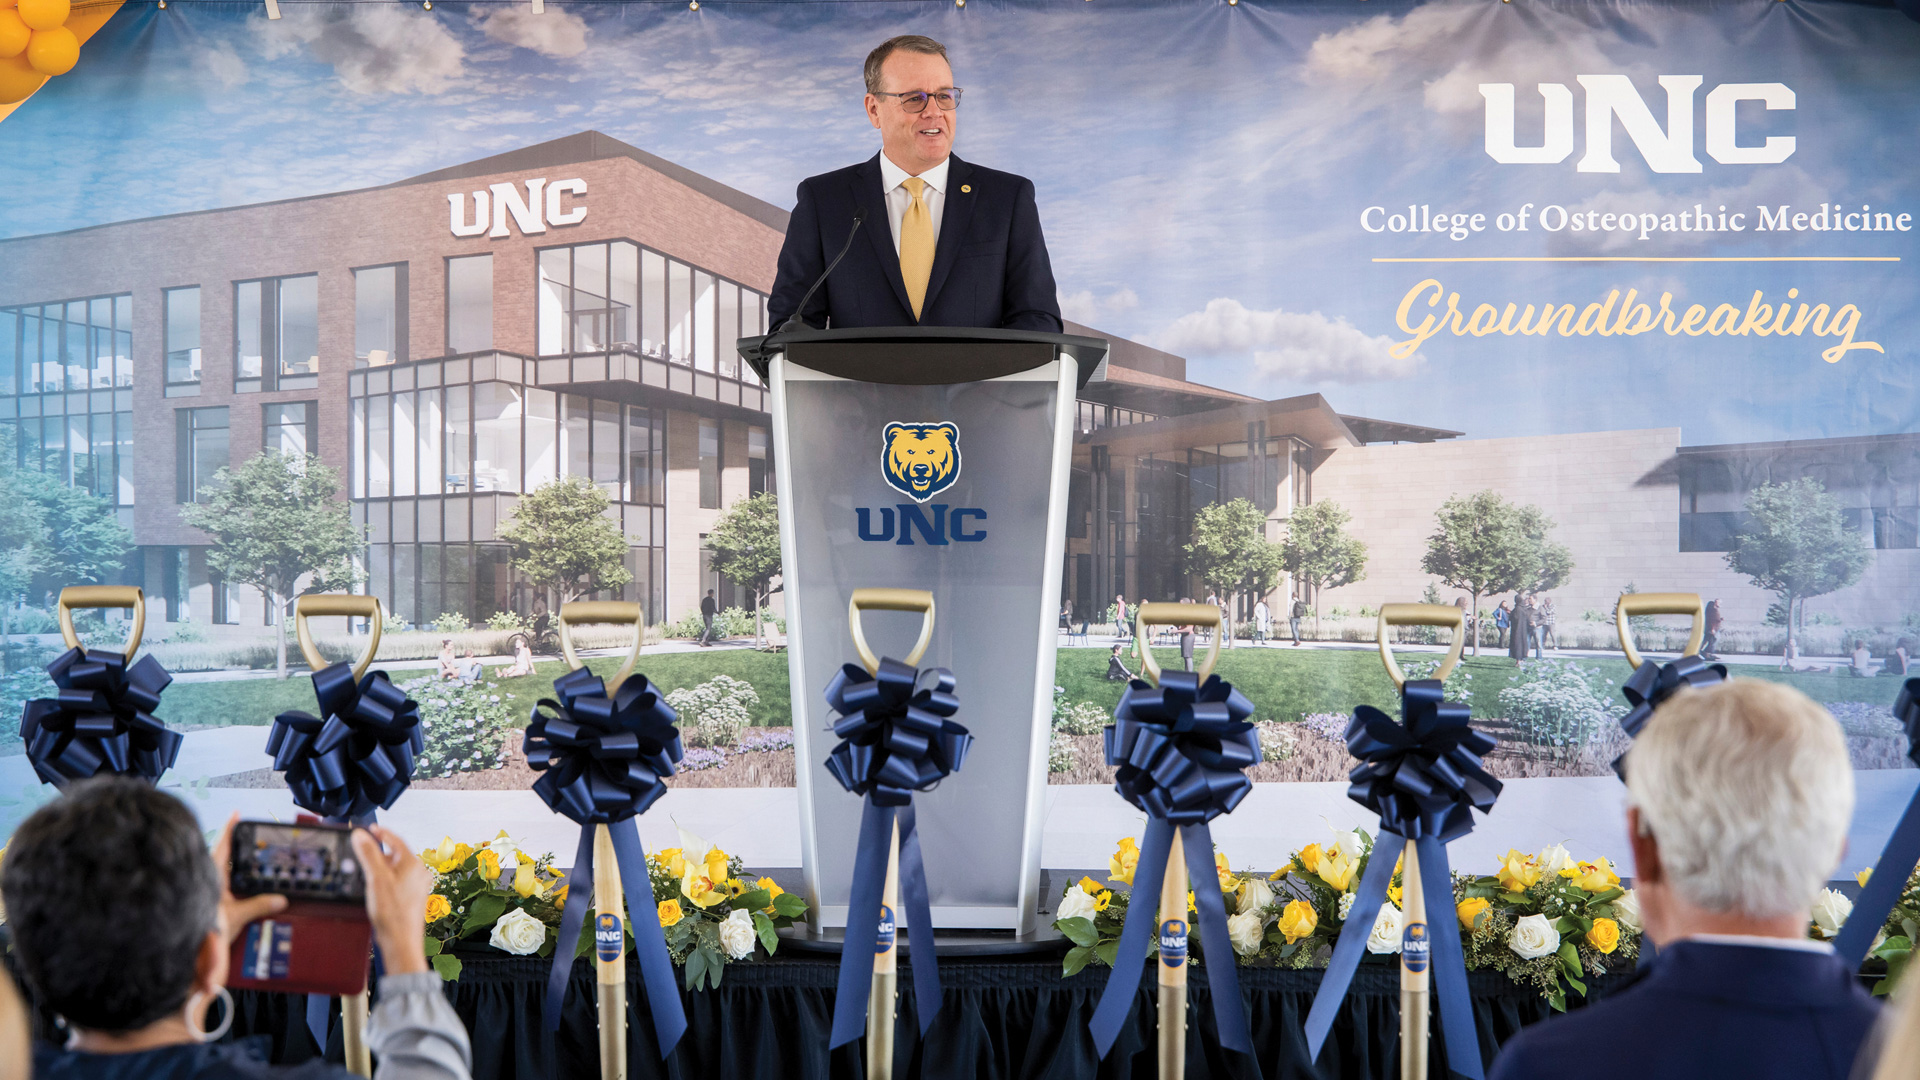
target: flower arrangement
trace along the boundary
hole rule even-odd
[[[777,930],[805,917],[808,905],[801,897],[784,891],[770,877],[748,880],[740,860],[682,830],[683,846],[650,852],[647,868],[659,917],[673,961],[685,967],[685,986],[691,990],[720,985],[722,972],[726,963],[751,959],[758,944],[770,957],[778,948]]]
[[[1909,877],[1886,920],[1877,932],[1868,954],[1869,962],[1877,960],[1885,964],[1887,974],[1876,982],[1871,992],[1876,996],[1886,996],[1896,987],[1913,955],[1915,943],[1920,941],[1920,867],[1916,869]],[[1809,925],[1809,937],[1818,940],[1830,940],[1837,936],[1853,909],[1853,901],[1834,889],[1824,889],[1814,904]],[[1856,874],[1856,881],[1864,888],[1872,874],[1872,869],[1863,869]]]
[[[515,714],[514,695],[480,683],[470,687],[428,676],[396,684],[418,704],[426,746],[416,765],[416,778],[444,778],[459,773],[503,768],[509,756],[508,735],[526,722],[524,714]]]
[[[1453,894],[1468,969],[1497,970],[1519,983],[1535,986],[1555,1008],[1563,1010],[1568,989],[1585,996],[1585,978],[1628,968],[1638,955],[1642,929],[1637,901],[1605,860],[1577,863],[1561,845],[1553,845],[1534,856],[1511,850],[1493,876],[1454,875]],[[1216,853],[1217,885],[1225,895],[1229,934],[1239,964],[1321,969],[1327,965],[1373,851],[1374,839],[1364,830],[1335,830],[1327,843],[1308,844],[1272,874],[1232,871],[1224,854]],[[1074,943],[1063,964],[1063,975],[1071,975],[1093,962],[1111,965],[1130,897],[1085,877],[1065,890],[1053,924]],[[1401,946],[1403,890],[1401,867],[1397,864],[1384,902],[1366,941],[1367,952],[1380,957],[1399,953]],[[1130,886],[1138,859],[1137,840],[1125,838],[1111,859],[1109,881]],[[1908,918],[1920,917],[1920,876],[1908,894],[1917,902]]]
[[[455,942],[487,933],[488,945],[516,955],[552,956],[567,888],[562,877],[552,866],[552,855],[535,857],[517,849],[504,829],[496,838],[474,846],[444,838],[440,846],[422,851],[419,856],[435,876],[424,914],[427,925],[426,951],[433,966],[445,981],[459,978],[462,961],[447,951]]]

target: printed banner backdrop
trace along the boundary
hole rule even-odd
[[[380,663],[421,702],[429,746],[416,784],[388,816],[412,840],[484,838],[505,827],[532,849],[565,851],[568,828],[530,794],[518,729],[560,668],[542,631],[557,596],[500,538],[529,492],[559,477],[584,477],[628,551],[599,570],[600,596],[638,600],[657,629],[640,668],[678,696],[694,745],[679,788],[641,822],[649,845],[672,839],[675,822],[765,867],[798,861],[786,659],[755,648],[752,588],[713,571],[722,517],[771,484],[765,394],[729,344],[757,331],[797,181],[872,156],[879,140],[861,112],[861,60],[888,35],[921,32],[945,42],[964,95],[956,152],[1034,180],[1066,319],[1116,343],[1109,377],[1083,393],[1070,520],[1046,865],[1093,866],[1140,824],[1108,786],[1096,729],[1122,686],[1107,680],[1114,604],[1220,594],[1241,634],[1220,665],[1268,722],[1256,794],[1215,830],[1234,864],[1270,868],[1331,825],[1370,824],[1345,797],[1345,714],[1394,696],[1373,648],[1376,608],[1391,601],[1462,602],[1482,628],[1451,694],[1468,696],[1510,790],[1455,863],[1567,841],[1578,857],[1627,858],[1610,761],[1625,745],[1612,605],[1623,590],[1699,592],[1723,619],[1710,646],[1741,676],[1785,679],[1830,705],[1861,770],[1853,860],[1867,864],[1918,777],[1888,710],[1920,633],[1920,298],[1910,268],[1920,253],[1920,24],[1890,6],[1816,2],[967,3],[861,3],[338,4],[125,4],[84,42],[80,63],[0,119],[0,470],[23,496],[0,507],[10,551],[0,754],[0,836],[44,798],[12,722],[60,648],[50,605],[59,585],[84,580],[142,585],[153,652],[176,676],[159,714],[190,734],[169,778],[213,820],[293,811],[262,749],[273,715],[313,704],[303,666],[277,680],[275,607],[180,510],[265,449],[318,454],[352,507],[357,574],[390,612]],[[1235,499],[1291,563],[1201,566]],[[1640,649],[1672,655],[1686,640],[1682,620],[1635,626]],[[1509,538],[1477,561],[1451,540],[1481,528]],[[1412,629],[1403,661],[1433,660],[1446,637]],[[716,648],[698,646],[706,590],[717,592]],[[511,674],[518,634],[541,652],[532,675]],[[324,645],[344,658],[365,644],[331,626]],[[783,596],[772,594],[764,627],[777,648]]]

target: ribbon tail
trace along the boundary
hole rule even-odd
[[[1131,891],[1142,902],[1130,904],[1115,955],[1113,967],[1089,1025],[1100,1059],[1106,1057],[1131,1011],[1139,989],[1142,966],[1146,961],[1147,946],[1158,923],[1157,908],[1175,828],[1162,818],[1149,817]]]
[[[1366,939],[1370,935],[1405,843],[1400,835],[1382,830],[1377,837],[1359,886],[1304,1026],[1310,1060],[1316,1060],[1330,1031],[1364,951]]]
[[[1431,969],[1445,1047],[1447,1068],[1452,1075],[1470,1080],[1484,1080],[1484,1072],[1467,983],[1460,935],[1454,927],[1453,885],[1444,842],[1435,837],[1424,837],[1415,843],[1430,929]],[[1432,932],[1436,911],[1441,924],[1438,932]]]
[[[939,975],[923,856],[917,834],[915,808],[911,802],[897,811],[901,838],[899,875],[900,901],[906,913],[916,1008],[922,1038],[927,1035],[943,1002],[943,993]]]
[[[895,809],[878,805],[868,798],[863,811],[836,993],[830,1041],[830,1050],[857,1040],[864,1032],[875,951],[874,946],[887,871]]]
[[[549,1031],[557,1031],[561,1022],[561,1014],[578,944],[579,934],[591,896],[593,879],[594,832],[591,826],[582,826],[575,859],[568,876],[568,895],[564,906],[544,1005],[546,1025]]]
[[[1835,951],[1850,970],[1857,970],[1867,956],[1877,932],[1883,926],[1920,859],[1920,791],[1917,791],[1899,820],[1849,917],[1834,941]]]
[[[1190,879],[1193,883],[1199,927],[1206,960],[1206,971],[1220,1045],[1250,1056],[1253,1052],[1246,1016],[1238,985],[1235,954],[1228,931],[1222,893],[1218,888],[1213,843],[1206,823],[1183,825],[1180,830]]]
[[[320,1058],[324,1059],[331,1027],[331,1013],[332,997],[324,994],[307,994],[305,1013],[307,1027],[318,1049]]]
[[[689,1026],[655,904],[646,865],[646,856],[633,817],[608,826],[629,911],[628,916],[635,943],[635,948],[662,1060],[669,1057]]]

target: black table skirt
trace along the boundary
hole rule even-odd
[[[1087,1026],[1109,971],[1094,967],[1063,981],[1057,958],[1012,962],[943,960],[944,1006],[924,1041],[919,1034],[910,973],[902,964],[895,1076],[902,1078],[1008,1080],[1155,1077],[1157,991],[1152,968],[1145,968],[1130,1022],[1105,1061],[1098,1060]],[[630,1077],[844,1080],[862,1075],[861,1044],[827,1050],[837,969],[834,959],[807,957],[730,964],[720,989],[682,994],[690,1026],[671,1060],[661,1063],[639,983],[630,983]],[[576,962],[558,1032],[549,1032],[542,1022],[548,962],[495,955],[468,957],[461,979],[445,990],[473,1037],[475,1080],[588,1079],[598,1074],[596,1001],[591,966]],[[1392,1080],[1398,1076],[1398,967],[1366,963],[1358,974],[1317,1066],[1307,1058],[1302,1028],[1322,973],[1240,968],[1258,1063],[1265,1077]],[[1488,1061],[1518,1029],[1550,1015],[1545,999],[1497,974],[1474,972],[1468,978],[1482,1054]],[[240,992],[234,1035],[268,1035],[276,1061],[302,1061],[316,1052],[304,1024],[304,997]],[[1245,1058],[1218,1048],[1204,967],[1191,968],[1187,1075],[1194,1079],[1252,1077]],[[1594,998],[1620,983],[1621,976],[1589,981]],[[1433,1076],[1442,1077],[1438,1023]],[[328,1056],[340,1059],[336,1024]]]

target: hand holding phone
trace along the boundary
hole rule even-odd
[[[423,915],[433,882],[424,865],[397,834],[376,824],[352,834],[352,845],[365,879],[365,904],[387,973],[402,974],[427,971],[424,948],[425,926]]]
[[[312,822],[294,825],[260,821],[233,821],[215,851],[216,857],[225,855],[222,911],[230,944],[229,985],[243,988],[350,996],[366,989],[373,931],[368,916],[367,879],[349,827]]]
[[[213,849],[212,855],[219,873],[221,885],[220,916],[222,933],[230,946],[242,929],[250,923],[285,910],[288,904],[286,896],[275,893],[267,893],[252,895],[242,898],[235,895],[231,887],[231,857],[232,837],[240,816],[237,811],[231,815]]]

